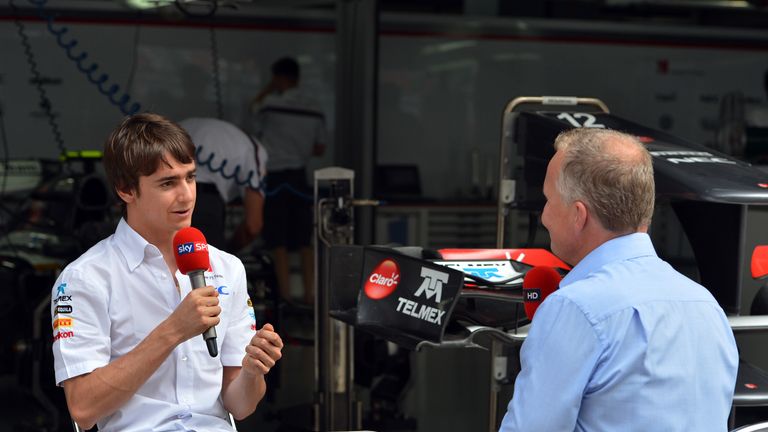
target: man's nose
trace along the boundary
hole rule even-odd
[[[184,200],[193,200],[196,195],[196,184],[193,182],[182,182],[181,198]]]

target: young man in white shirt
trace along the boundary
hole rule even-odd
[[[57,384],[63,386],[71,416],[84,429],[98,423],[100,431],[193,430],[228,431],[227,411],[240,420],[253,412],[266,391],[264,376],[281,356],[282,340],[269,323],[257,331],[247,290],[243,264],[235,257],[210,246],[210,269],[205,272],[206,287],[192,290],[189,278],[178,272],[171,242],[175,233],[190,224],[196,197],[194,147],[187,133],[180,126],[156,114],[139,114],[126,118],[112,133],[105,145],[104,164],[109,181],[124,204],[124,214],[114,234],[91,248],[63,271],[53,287],[52,304],[55,373]],[[211,326],[217,326],[219,357],[211,357],[200,334]]]

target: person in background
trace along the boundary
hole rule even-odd
[[[314,261],[311,247],[312,223],[311,197],[307,183],[306,165],[312,156],[321,156],[325,151],[327,134],[324,115],[310,97],[300,89],[300,68],[296,60],[287,57],[277,60],[272,66],[272,80],[251,102],[250,109],[254,116],[253,133],[265,146],[269,155],[267,184],[270,191],[274,190],[265,203],[265,231],[263,237],[267,248],[271,251],[280,292],[284,300],[291,301],[289,251],[299,250],[304,292],[304,302],[309,303],[313,302],[313,273]]]
[[[186,130],[196,148],[197,170],[197,201],[192,217],[192,225],[202,231],[209,243],[219,248],[235,253],[252,242],[262,232],[263,222],[264,192],[262,186],[262,180],[265,175],[266,152],[253,140],[236,126],[228,122],[213,118],[188,118],[178,123]],[[242,198],[243,218],[230,238],[226,240],[226,205],[238,198]]]
[[[724,312],[708,290],[677,272],[657,256],[647,232],[653,215],[655,192],[651,155],[636,138],[613,130],[578,128],[560,134],[555,141],[556,151],[548,166],[543,188],[546,201],[541,221],[550,233],[552,252],[573,267],[554,292],[538,308],[520,354],[522,368],[514,384],[514,393],[499,431],[669,431],[726,430],[737,375],[738,355],[734,337]]]

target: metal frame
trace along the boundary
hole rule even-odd
[[[742,426],[736,429],[731,430],[731,432],[768,432],[768,422],[762,422],[755,424]]]
[[[353,384],[353,366],[354,362],[353,337],[353,327],[330,317],[330,302],[329,287],[326,280],[328,264],[328,248],[332,245],[350,244],[354,242],[355,224],[352,209],[353,204],[355,172],[346,168],[331,167],[314,171],[315,276],[315,400],[313,408],[312,431],[359,429],[362,417],[360,403],[355,400]],[[320,198],[321,185],[342,186],[343,182],[348,188],[339,189],[346,194]],[[335,221],[331,218],[334,212],[348,212],[349,218],[345,221]]]

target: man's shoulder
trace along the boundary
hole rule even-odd
[[[280,94],[270,94],[263,102],[261,106],[262,109],[267,109],[270,107],[276,108],[297,109],[311,111],[315,111],[321,114],[321,106],[318,100],[302,89],[297,87],[296,89],[292,89]]]
[[[635,307],[639,304],[651,302],[705,302],[718,303],[707,289],[674,269],[667,263],[657,257],[642,257],[608,264],[597,269],[580,279],[571,282],[556,292],[577,305],[595,321],[622,310]]]
[[[91,267],[107,267],[113,265],[117,250],[114,243],[114,234],[95,244],[73,261],[66,266],[65,270],[85,270]]]
[[[61,282],[68,283],[71,289],[84,288],[86,285],[93,289],[108,289],[108,282],[112,275],[119,274],[118,269],[121,264],[115,247],[111,243],[112,235],[94,245],[76,259],[67,265],[62,271],[58,279]]]
[[[211,262],[212,266],[220,265],[218,266],[224,266],[228,269],[239,268],[243,268],[244,266],[240,258],[230,253],[217,248],[212,245],[208,246],[209,255]]]

